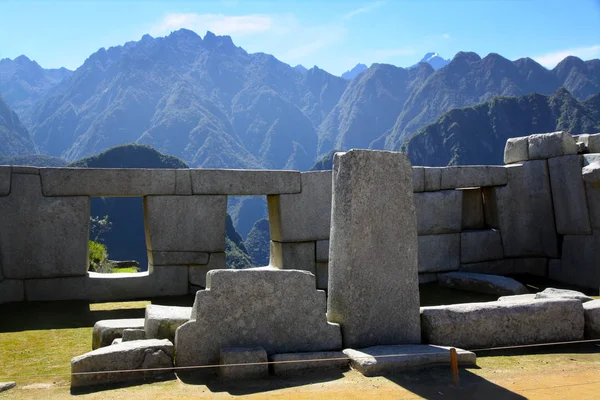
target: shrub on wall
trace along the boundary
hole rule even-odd
[[[94,241],[89,240],[89,269],[95,272],[106,273],[112,272],[113,267],[112,263],[109,262],[107,249],[105,245],[101,243]]]

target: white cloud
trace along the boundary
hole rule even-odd
[[[385,4],[385,1],[376,1],[378,2],[371,3],[367,5],[349,12],[343,15],[342,19],[346,20],[350,20],[351,19],[355,16],[359,14],[366,13],[380,7]]]
[[[273,21],[272,17],[264,15],[254,15],[228,16],[221,14],[207,14],[183,13],[179,14],[167,14],[149,30],[153,36],[161,36],[182,28],[187,28],[202,33],[208,30],[218,35],[234,35],[239,36],[266,32],[271,29],[273,25]]]
[[[600,45],[593,45],[593,46],[573,48],[569,49],[559,50],[554,52],[548,53],[542,55],[531,57],[536,61],[547,68],[551,68],[555,67],[558,63],[568,56],[575,56],[585,60],[585,59],[600,58]]]
[[[445,33],[441,35],[443,39],[450,39],[451,36],[449,35],[451,34]]]

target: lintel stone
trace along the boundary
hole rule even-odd
[[[505,167],[501,166],[484,166],[476,165],[474,166],[456,166],[443,168],[441,172],[441,189],[448,189],[474,187],[501,186],[507,184],[507,173]]]
[[[193,194],[214,195],[236,195],[240,196],[251,195],[271,195],[295,193],[300,193],[303,189],[300,176],[300,172],[296,171],[270,170],[238,170],[216,169],[190,169]]]
[[[149,263],[155,266],[191,265],[203,265],[208,264],[210,253],[205,252],[177,251],[148,251],[148,259]]]
[[[575,138],[567,132],[561,131],[556,132],[530,135],[528,138],[528,151],[530,160],[541,159],[546,159],[559,156],[573,154],[577,154],[578,148]]]

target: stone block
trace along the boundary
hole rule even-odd
[[[496,275],[464,272],[453,272],[449,273],[438,274],[438,285],[442,287],[487,294],[502,295],[512,295],[525,294],[529,293],[528,289],[523,285],[514,279]]]
[[[484,225],[487,228],[499,229],[498,214],[498,210],[495,187],[487,187],[481,189],[483,203]]]
[[[598,134],[592,134],[588,135],[587,140],[586,146],[590,154],[591,153],[600,153],[600,133],[596,133]]]
[[[586,183],[586,191],[591,223],[593,231],[600,231],[600,183]]]
[[[155,251],[200,252],[225,252],[227,196],[145,196],[144,201],[144,207],[146,242],[148,250]]]
[[[0,304],[25,301],[24,280],[0,280]]]
[[[316,263],[316,285],[317,289],[323,290],[327,290],[328,288],[328,263]]]
[[[460,265],[460,256],[461,246],[460,241],[461,233],[453,234],[418,236],[418,273],[430,272],[453,271],[458,269]]]
[[[600,300],[593,300],[583,304],[584,311],[585,325],[585,339],[600,339]]]
[[[137,169],[115,168],[100,169],[64,168],[41,168],[40,172],[42,187],[44,196],[89,196],[94,197],[117,196],[175,195],[190,194],[189,169]]]
[[[552,258],[558,257],[557,238],[554,221],[554,214],[547,165],[545,160],[527,161],[521,166],[507,167],[509,181],[508,185],[495,188],[497,205],[498,223],[501,232],[504,252],[504,257],[519,257],[542,256]]]
[[[540,292],[536,293],[536,299],[575,299],[580,301],[583,303],[588,302],[594,300],[593,298],[586,295],[578,291],[572,290],[552,288],[547,288]]]
[[[269,357],[269,361],[272,362],[271,367],[273,374],[279,376],[286,376],[313,372],[317,371],[334,370],[338,369],[341,370],[348,369],[349,365],[348,357],[341,351],[330,351],[326,352],[309,352],[291,353],[275,354]]]
[[[473,263],[477,262],[502,259],[503,257],[502,239],[499,230],[492,230],[465,231],[461,233],[460,246],[460,263]]]
[[[0,382],[0,393],[7,391],[15,387],[16,387],[16,382],[12,381],[8,382]]]
[[[424,173],[424,180],[425,178],[424,187],[424,191],[437,191],[441,190],[441,175],[443,167],[423,167]]]
[[[9,166],[0,166],[0,196],[6,196],[10,193],[11,183],[11,167]]]
[[[189,267],[189,282],[190,284],[204,288],[206,287],[206,275],[210,270],[217,269],[226,269],[226,255],[223,251],[223,253],[210,253],[209,262],[205,265],[195,265]]]
[[[584,333],[584,320],[582,303],[578,300],[564,299],[549,299],[514,302],[492,302],[459,304],[443,306],[421,307],[421,317],[423,340],[427,343],[437,343],[441,345],[454,346],[475,350],[481,348],[581,340]]]
[[[88,249],[90,202],[88,197],[74,197],[50,198],[42,196],[40,185],[40,175],[13,174],[10,195],[0,198],[0,213],[2,220],[0,227],[0,263],[3,267],[3,274],[6,279],[26,279],[71,276],[85,276],[88,268]]]
[[[210,253],[205,252],[179,251],[148,251],[148,259],[149,263],[155,266],[189,265],[208,265]]]
[[[144,329],[144,318],[138,318],[136,319],[123,319],[101,320],[94,324],[92,335],[92,350],[111,345],[114,339],[122,337],[123,331],[126,329]]]
[[[272,196],[267,197],[271,239],[280,242],[299,242],[329,239],[331,208],[331,192],[332,178],[331,171],[316,171],[301,173],[302,187],[302,192],[295,194]]]
[[[418,232],[419,235],[429,235],[460,232],[462,225],[462,199],[463,191],[457,190],[449,190],[445,191],[414,193],[414,199],[416,209]]]
[[[446,347],[433,345],[393,345],[391,346],[375,346],[359,350],[349,349],[345,349],[344,353],[349,357],[352,368],[369,377],[410,370],[443,365],[450,367],[450,347]],[[476,366],[476,357],[475,353],[456,348],[458,364],[463,367]]]
[[[594,162],[587,165],[582,168],[582,178],[585,182],[592,183],[596,183],[600,182],[600,162]]]
[[[146,338],[151,339],[165,339],[174,340],[176,329],[190,319],[192,308],[190,307],[164,306],[151,304],[146,307],[144,327]]]
[[[193,193],[195,195],[235,195],[239,196],[256,195],[270,195],[299,193],[304,190],[303,184],[300,177],[300,172],[296,171],[272,170],[238,170],[216,169],[190,169]]]
[[[282,269],[304,270],[315,274],[316,270],[315,253],[315,242],[289,243],[284,243],[273,241],[271,241],[270,248],[270,266]]]
[[[212,270],[207,275],[207,290],[197,291],[190,321],[182,325],[177,329],[175,338],[176,348],[186,350],[177,353],[176,364],[180,366],[215,364],[219,361],[219,354],[221,346],[263,347],[268,354],[295,352],[326,351],[342,349],[340,325],[328,323],[325,316],[326,292],[315,290],[315,276],[305,271],[293,270],[284,270],[268,267],[241,270]]]
[[[220,353],[219,372],[221,377],[227,379],[255,379],[265,377],[269,374],[268,365],[268,358],[265,349],[261,347],[222,347]],[[255,364],[246,366],[238,364]],[[227,366],[226,365],[237,364],[239,365]],[[257,365],[255,363],[265,363]]]
[[[143,329],[135,328],[125,328],[127,329],[123,329],[122,334],[121,342],[137,340],[144,340],[146,339],[145,330]]]
[[[329,240],[321,240],[316,242],[316,262],[319,263],[324,263],[328,262],[329,258]]]
[[[547,276],[547,269],[548,259],[544,258],[516,258],[514,259],[505,259],[497,260],[466,264],[461,264],[459,270],[461,272],[468,272],[499,275],[530,275],[543,277]]]
[[[418,166],[414,166],[412,167],[413,173],[413,192],[417,193],[418,192],[423,192],[425,189],[425,176],[424,167]]]
[[[40,175],[40,168],[36,167],[28,166],[12,166],[12,173],[15,174],[23,174]]]
[[[529,294],[512,295],[499,297],[497,301],[511,302],[518,301],[524,301],[529,302],[535,299],[537,294],[533,293],[527,293]]]
[[[528,150],[529,160],[544,159],[572,154],[577,154],[578,147],[575,138],[567,132],[559,131],[557,132],[530,135],[528,138]]]
[[[435,282],[437,282],[437,273],[419,273],[419,284],[425,284]]]
[[[568,235],[564,236],[562,246],[562,256],[560,264],[554,266],[550,271],[550,278],[557,281],[596,290],[600,287],[600,270],[598,267],[600,264],[600,234],[592,235]]]
[[[451,166],[443,168],[441,172],[441,189],[469,188],[472,187],[499,186],[507,184],[507,173],[505,167],[501,166],[486,166],[474,165],[472,166]]]
[[[413,198],[412,168],[406,154],[392,152],[359,150],[352,150],[334,155],[333,170],[333,192],[330,247],[327,317],[329,321],[340,323],[344,332],[344,346],[351,347],[420,342],[418,275],[418,263],[417,224]],[[382,292],[387,300],[382,303]]]
[[[559,157],[551,158],[548,162],[553,202],[555,215],[556,229],[557,233],[565,235],[570,234],[591,234],[592,230],[591,227],[585,188],[585,183],[581,177],[580,173],[582,166],[582,155],[568,155]]]
[[[172,376],[172,373],[161,371],[127,372],[121,372],[94,374],[79,374],[81,373],[158,368],[169,368],[173,366],[173,345],[170,341],[152,339],[124,342],[111,346],[103,347],[73,358],[71,362],[71,387],[75,388],[146,379],[155,379],[164,376]]]
[[[506,143],[504,153],[504,163],[509,164],[516,163],[529,160],[528,147],[528,137],[521,137],[509,138]]]
[[[462,195],[462,230],[477,229],[485,229],[485,222],[483,208],[483,197],[481,188],[468,188],[466,189],[461,189]]]

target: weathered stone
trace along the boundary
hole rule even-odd
[[[510,164],[529,160],[528,147],[528,137],[526,136],[524,137],[520,137],[510,138],[507,140],[504,152],[504,164]]]
[[[582,175],[582,179],[586,182],[591,183],[596,183],[600,182],[600,154],[586,154],[582,156],[583,158],[583,167],[581,171]]]
[[[425,181],[424,184],[424,191],[437,191],[441,190],[441,179],[442,167],[423,167],[424,173],[424,177]]]
[[[24,174],[39,175],[40,173],[40,168],[31,166],[12,166],[12,173],[15,174]]]
[[[433,345],[395,345],[393,346],[376,346],[358,350],[350,349],[345,349],[344,353],[349,357],[352,368],[360,372],[366,376],[375,376],[409,370],[442,365],[450,366],[450,347],[446,347]],[[476,357],[475,353],[456,348],[458,364],[463,367],[476,365]]]
[[[315,242],[289,243],[284,243],[273,241],[271,241],[270,248],[270,266],[282,269],[304,270],[315,274],[316,263],[315,260]]]
[[[583,135],[578,135],[578,140],[584,143],[586,150],[590,153],[600,153],[600,134],[581,134]]]
[[[331,351],[327,352],[309,352],[291,353],[275,354],[269,357],[269,362],[274,362],[271,366],[274,375],[282,376],[306,373],[316,371],[320,371],[336,369],[347,369],[349,365],[348,357],[341,351]]]
[[[268,376],[268,358],[265,349],[261,347],[222,347],[220,353],[220,365],[219,370],[220,376],[226,379],[255,379]],[[234,364],[247,364],[252,363],[255,365],[241,366],[243,365],[224,366]],[[265,363],[256,365],[253,363]]]
[[[567,235],[563,237],[562,250],[562,257],[559,265],[555,265],[551,272],[550,278],[561,282],[597,290],[600,285],[600,253],[600,234],[591,235]]]
[[[489,261],[467,264],[461,264],[459,268],[459,272],[468,272],[501,275],[520,275],[547,276],[547,267],[548,259],[544,258],[518,258],[514,259],[506,259]]]
[[[487,187],[481,189],[482,193],[483,202],[484,224],[486,228],[499,229],[498,213],[498,209],[496,195],[496,187]]]
[[[413,173],[413,192],[417,193],[418,192],[423,192],[425,189],[425,176],[424,167],[418,166],[414,166],[412,167]]]
[[[204,265],[208,264],[210,254],[206,252],[194,252],[190,251],[186,252],[182,251],[152,251],[148,250],[148,259],[149,263],[155,266],[189,265]]]
[[[307,272],[295,270],[283,270],[267,267],[242,270],[212,270],[207,275],[207,290],[197,291],[190,321],[179,327],[176,332],[176,349],[186,349],[177,353],[176,361],[178,366],[213,364],[219,361],[219,351],[222,346],[264,347],[268,354],[290,352],[340,350],[341,346],[341,333],[339,325],[328,323],[324,315],[326,300],[325,292],[315,290],[315,276]]]
[[[112,341],[111,345],[115,345],[120,344],[123,342],[123,338],[116,338]]]
[[[483,200],[481,188],[467,188],[465,189],[461,189],[462,195],[462,230],[477,229],[485,229],[485,223],[483,209]]]
[[[10,280],[0,280],[0,304],[16,302],[20,302],[25,300],[24,281],[22,280]]]
[[[103,347],[73,358],[71,362],[71,387],[75,388],[152,378],[169,375],[169,372],[159,371],[131,372],[121,372],[94,374],[80,374],[80,373],[159,368],[172,368],[173,350],[173,345],[170,341],[153,339],[124,342],[111,346]]]
[[[3,392],[7,391],[15,387],[16,387],[16,382],[12,381],[8,382],[0,382],[0,393]]]
[[[74,168],[41,168],[40,172],[42,187],[44,196],[91,196],[95,197],[114,196],[177,195],[190,194],[189,169],[135,169],[113,168],[106,169]]]
[[[587,198],[590,215],[590,220],[592,227],[594,231],[600,231],[600,183],[586,183],[586,188]]]
[[[144,327],[146,338],[151,339],[165,339],[174,340],[176,329],[183,324],[190,320],[192,309],[191,307],[163,306],[151,304],[146,307],[145,320]]]
[[[572,290],[552,288],[547,288],[541,292],[536,293],[536,299],[556,299],[554,298],[563,299],[577,299],[583,303],[594,300],[593,298],[586,295],[580,292]]]
[[[425,284],[435,282],[437,281],[437,273],[419,273],[419,281],[418,279],[419,284]]]
[[[463,191],[457,190],[446,191],[415,193],[414,198],[416,209],[418,232],[419,235],[429,235],[460,232],[462,224],[462,199]]]
[[[0,213],[2,220],[0,227],[0,263],[3,267],[4,277],[8,279],[25,279],[68,276],[85,276],[88,268],[88,248],[90,205],[88,197],[49,198],[42,196],[40,185],[40,175],[13,174],[10,195],[0,198]]]
[[[11,183],[11,167],[9,166],[0,166],[0,196],[6,196],[10,193]]]
[[[302,193],[276,196],[268,196],[269,223],[272,240],[280,242],[299,242],[329,239],[331,208],[331,171],[316,171],[301,173],[302,185]]]
[[[189,267],[189,281],[192,285],[199,286],[202,288],[206,288],[206,275],[210,270],[217,269],[226,269],[226,255],[223,251],[222,253],[210,253],[208,264],[204,265],[195,265]]]
[[[421,236],[418,237],[418,273],[430,272],[453,271],[458,269],[460,265],[460,233],[437,235]]]
[[[507,185],[507,175],[505,167],[501,166],[491,166],[473,165],[471,166],[455,166],[443,168],[441,172],[441,189],[448,189],[493,186]]]
[[[499,230],[490,230],[468,231],[461,232],[460,247],[461,247],[460,258],[460,263],[470,263],[493,260],[498,260],[503,258],[502,240]]]
[[[497,301],[509,302],[520,301],[524,301],[529,302],[535,299],[537,294],[533,293],[528,293],[526,294],[515,295],[503,296],[499,297]]]
[[[122,332],[122,341],[144,340],[146,339],[145,330],[143,329],[135,328],[125,328]]]
[[[375,345],[420,342],[420,328],[417,308],[419,304],[417,258],[417,226],[413,198],[412,169],[407,156],[401,153],[360,150],[353,150],[334,155],[333,177],[332,224],[330,242],[328,303],[327,314],[329,321],[341,323],[344,331],[344,347],[361,347]],[[387,301],[381,301],[383,292]]]
[[[557,233],[562,234],[591,234],[591,228],[585,189],[584,185],[585,183],[581,177],[580,173],[582,166],[582,155],[566,155],[568,156],[556,157],[548,160],[549,170]]]
[[[236,195],[240,196],[255,195],[271,195],[291,193],[300,193],[304,188],[301,181],[300,172],[296,171],[272,170],[238,170],[216,169],[190,169],[193,192],[196,195]]]
[[[146,243],[148,250],[155,251],[198,252],[225,252],[227,196],[145,196],[144,201]]]
[[[316,242],[316,262],[319,263],[324,263],[328,262],[329,258],[329,240],[321,240]]]
[[[530,160],[542,159],[546,159],[559,156],[573,154],[577,154],[577,146],[575,138],[566,132],[559,131],[557,132],[530,135],[528,138],[528,154]]]
[[[92,348],[93,350],[110,345],[116,338],[122,337],[123,330],[128,329],[144,329],[144,318],[139,318],[137,319],[124,319],[102,320],[95,323],[92,334]]]
[[[438,274],[438,282],[439,286],[468,291],[498,295],[505,295],[524,294],[529,293],[526,287],[514,279],[496,275],[462,272],[452,272],[450,273]]]
[[[587,302],[583,304],[585,321],[585,339],[600,339],[600,300],[593,300]]]
[[[579,340],[583,339],[584,329],[583,307],[580,301],[568,299],[547,299],[530,301],[473,303],[426,307],[421,308],[422,333],[425,342],[471,349],[492,347]]]
[[[328,263],[316,263],[316,285],[317,289],[326,290],[328,289]]]
[[[554,222],[554,214],[547,167],[545,160],[527,161],[521,166],[515,166],[507,167],[509,181],[508,185],[495,188],[497,205],[498,220],[501,233],[505,257],[543,256],[553,258],[558,257],[557,238]]]

